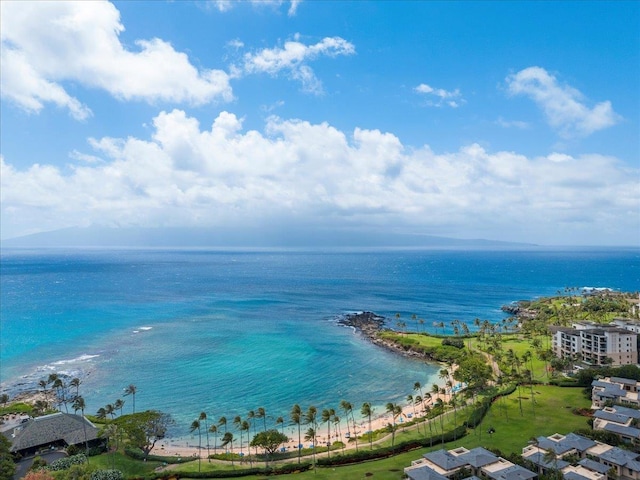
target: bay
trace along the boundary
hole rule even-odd
[[[124,386],[137,385],[136,409],[157,408],[173,415],[182,434],[202,410],[212,417],[243,415],[263,406],[271,418],[286,416],[293,404],[337,409],[342,398],[358,405],[367,400],[380,408],[388,401],[402,401],[418,381],[427,387],[438,381],[438,366],[403,358],[368,343],[348,328],[337,326],[336,319],[349,312],[370,310],[386,317],[394,329],[397,313],[412,331],[422,327],[411,316],[424,319],[424,329],[451,332],[451,320],[465,321],[472,330],[475,317],[499,323],[505,316],[499,307],[513,301],[554,294],[566,287],[606,287],[626,291],[640,291],[640,249],[605,249],[533,248],[525,250],[422,250],[331,251],[149,250],[20,250],[3,250],[0,257],[0,379],[3,391],[13,394],[31,387],[54,371],[82,377],[81,391],[91,412],[121,397]],[[126,397],[125,413],[132,408],[132,397]]]

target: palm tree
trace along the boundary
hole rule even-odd
[[[234,417],[233,422],[234,426],[240,431],[240,453],[242,456],[243,450],[243,423],[242,419],[239,415]]]
[[[102,407],[100,408],[99,408],[96,414],[96,417],[99,419],[106,419],[107,415],[106,409]],[[76,398],[78,398],[77,396]]]
[[[81,381],[79,378],[76,377],[72,379],[69,384],[70,386],[75,388],[76,389],[76,393],[75,395],[76,397],[79,396],[79,387],[82,382]]]
[[[247,420],[243,420],[240,427],[241,437],[241,455],[242,453],[242,431],[246,431],[247,433],[247,451],[248,449],[247,455],[249,459],[250,464],[252,467],[252,460],[250,450],[250,444],[249,440],[250,436],[250,424]]]
[[[224,434],[228,433],[227,432],[227,419],[225,416],[221,416],[223,417],[220,417],[218,422],[218,426],[223,426],[224,428]],[[222,445],[225,446],[225,452],[229,452],[228,451],[226,448],[227,443]]]
[[[112,420],[114,419],[115,415],[115,406],[112,404],[107,404],[105,407],[105,408],[107,415],[110,415]]]
[[[230,432],[225,432],[223,436],[221,446],[225,447],[225,451],[229,452],[228,451],[228,446],[231,445],[231,449],[233,450],[233,444],[234,438],[232,433]],[[231,457],[232,466],[233,468],[234,462],[234,458],[233,453]]]
[[[255,416],[257,418],[262,418],[263,420],[263,431],[266,431],[266,412],[265,408],[261,407],[258,407]]]
[[[301,434],[302,412],[301,408],[298,404],[294,404],[290,413],[290,417],[293,423],[298,426],[298,437],[299,441],[298,448],[298,463],[300,463],[301,451]]]
[[[122,415],[122,413],[123,407],[125,402],[121,399],[117,399],[113,405],[115,410],[119,410],[120,411],[120,415]]]
[[[64,404],[66,413],[68,413],[66,394],[66,386],[61,378],[56,376],[52,384],[52,388],[56,390],[56,396],[58,400],[58,404]]]
[[[48,407],[48,400],[47,391],[48,383],[44,380],[40,380],[38,383],[38,385],[42,388],[43,394],[44,402],[47,403],[47,409]]]
[[[198,430],[199,439],[198,450],[198,472],[202,471],[201,470],[201,426],[200,421],[196,419],[191,424],[190,428],[190,432],[192,433],[196,430]]]
[[[412,406],[413,414],[417,422],[417,412],[415,406],[415,399],[412,394],[408,394],[406,398],[407,403]],[[418,432],[420,435],[420,425],[418,422],[417,427]],[[421,396],[420,399],[422,399]]]
[[[420,397],[424,398],[424,395],[422,389],[421,383],[418,381],[416,381],[413,386],[413,390],[415,391],[419,391],[420,393]]]
[[[132,399],[133,399],[132,403],[133,413],[135,413],[135,396],[137,392],[137,387],[133,384],[128,385],[124,390],[124,396],[132,395]]]
[[[346,418],[347,422],[347,433],[349,438],[351,438],[349,423],[349,415],[353,416],[353,407],[351,403],[343,399],[340,404],[342,409],[345,413]],[[354,435],[355,444],[356,448],[356,453],[358,450],[357,435],[356,428],[355,419],[353,419]]]
[[[72,407],[74,410],[74,412],[81,411],[82,416],[83,428],[85,443],[85,453],[89,454],[88,453],[88,445],[86,431],[86,420],[84,416],[84,411],[86,407],[85,401],[82,396],[77,396],[74,401]]]
[[[202,411],[199,416],[199,419],[201,422],[204,421],[205,430],[206,434],[207,448],[207,456],[209,464],[211,462],[210,455],[209,431],[209,430],[207,422],[207,416],[206,412]]]
[[[372,441],[373,437],[372,426],[372,416],[374,412],[374,410],[369,402],[364,402],[361,408],[361,414],[364,416],[368,417],[369,427],[369,432],[370,448],[372,451]]]
[[[252,425],[254,434],[255,434],[255,421],[256,415],[254,410],[250,410],[248,413],[248,420],[250,423],[250,428]],[[250,456],[250,447],[249,443],[250,435],[251,430],[249,430],[247,434],[247,438],[248,446],[247,448]],[[255,453],[257,456],[257,447],[258,446],[254,447]]]
[[[314,469],[315,467],[315,463],[316,459],[315,455],[316,451],[316,431],[313,427],[309,427],[304,437],[305,441],[311,441],[312,443],[313,455]]]
[[[314,430],[315,431],[317,431],[317,408],[314,406],[310,406],[307,411],[305,415],[305,419],[304,419],[306,424],[310,424]]]
[[[214,435],[214,456],[217,452],[217,439],[218,429],[217,425],[213,424],[209,427],[208,431]],[[210,462],[210,457],[209,460]]]
[[[335,415],[335,411],[332,407],[331,409],[323,409],[321,416],[322,422],[327,424],[327,457],[330,458],[331,438],[331,421]]]
[[[276,425],[281,425],[281,433],[284,434],[284,419],[282,416],[278,416],[275,421]]]

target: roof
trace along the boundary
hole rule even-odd
[[[561,459],[551,460],[547,460],[543,457],[546,455],[538,451],[533,454],[526,457],[525,458],[533,463],[546,469],[555,469],[559,470],[566,467],[570,465],[570,463],[566,461]]]
[[[581,475],[576,472],[572,471],[564,473],[563,474],[563,478],[566,480],[591,480],[590,478],[582,475]]]
[[[27,449],[60,441],[64,441],[68,445],[82,444],[85,440],[85,430],[86,432],[86,441],[90,441],[98,438],[98,430],[92,423],[82,416],[59,412],[57,413],[32,419],[13,430],[11,452],[16,452]]]
[[[427,453],[422,456],[444,470],[448,471],[456,469],[463,466],[467,464],[465,461],[453,455],[447,451],[443,449],[436,451]]]
[[[640,463],[636,461],[638,454],[621,449],[617,447],[612,448],[603,452],[598,455],[600,459],[607,461],[615,465],[621,466],[625,466],[630,467],[631,461],[633,464],[638,464],[637,467],[640,467]],[[631,466],[636,467],[635,465],[631,465]]]
[[[615,411],[615,413],[627,416],[636,419],[640,419],[640,410],[635,409],[622,406],[617,406],[613,407]]]
[[[624,424],[631,418],[627,415],[611,412],[599,410],[594,413],[594,418],[605,420],[609,422],[614,422],[620,424]]]
[[[491,478],[497,480],[528,480],[536,477],[537,474],[526,469],[518,465],[513,465],[499,471],[491,472],[487,472],[487,475]]]
[[[595,461],[588,458],[583,458],[578,463],[584,467],[588,469],[598,473],[607,474],[610,467]]]
[[[423,466],[418,468],[412,469],[406,469],[405,472],[410,480],[449,480],[444,475],[439,474],[427,466]]]
[[[465,453],[458,456],[458,458],[462,459],[468,464],[475,468],[479,468],[481,467],[498,461],[498,457],[496,455],[482,447],[477,447]]]
[[[613,383],[616,383],[628,385],[636,385],[636,380],[619,377],[610,377],[610,381]]]
[[[620,435],[627,436],[633,438],[640,439],[640,429],[633,427],[628,427],[623,425],[619,425],[614,423],[608,423],[601,429],[610,432]]]

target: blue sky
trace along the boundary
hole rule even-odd
[[[2,57],[0,226],[2,239],[74,226],[147,227],[201,227],[214,230],[283,229],[366,234],[384,241],[394,235],[434,235],[564,245],[640,245],[640,2],[569,2],[235,1],[185,2],[0,2]]]

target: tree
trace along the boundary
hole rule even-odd
[[[209,427],[208,431],[214,435],[214,455],[216,454],[217,450],[218,427],[217,425],[213,424]],[[209,460],[210,462],[210,457]]]
[[[266,457],[265,464],[268,465],[269,456],[276,452],[280,446],[288,440],[287,436],[275,429],[270,429],[256,434],[252,440],[250,445],[257,449],[259,447],[265,450]]]
[[[373,449],[372,444],[373,435],[372,428],[372,417],[374,410],[369,402],[364,402],[361,408],[361,414],[368,418],[369,428],[368,434],[369,434],[370,447],[371,451]]]
[[[84,417],[84,411],[86,407],[86,403],[82,396],[77,396],[74,401],[72,407],[74,410],[74,412],[81,410],[85,443],[85,450],[88,454],[88,446],[86,430],[86,420]]]
[[[6,407],[6,405],[9,401],[9,395],[5,393],[1,395],[0,396],[0,403],[2,403],[3,407]]]
[[[12,457],[10,453],[11,444],[7,438],[4,435],[0,434],[0,479],[4,480],[8,480],[12,479],[15,472],[15,465]]]
[[[311,441],[312,443],[313,457],[314,466],[315,466],[316,456],[316,435],[317,435],[316,431],[313,427],[309,427],[304,437],[305,441]]]
[[[276,426],[279,425],[281,426],[281,433],[285,434],[284,433],[284,419],[282,416],[280,416],[275,419]]]
[[[209,429],[207,423],[207,416],[206,412],[202,411],[199,416],[199,421],[204,423],[205,430],[206,434],[207,448],[207,457],[209,462],[209,464],[211,459],[209,458],[210,454],[209,433]]]
[[[298,437],[299,441],[298,448],[298,464],[301,460],[301,434],[302,412],[301,408],[298,404],[294,404],[290,413],[291,420],[294,424],[298,426]]]
[[[258,407],[256,411],[255,418],[259,418],[263,419],[263,431],[266,431],[266,412],[265,408],[261,407]]]
[[[168,429],[174,422],[170,415],[156,410],[148,410],[146,411],[122,416],[115,420],[115,423],[122,427],[128,438],[131,445],[142,450],[146,459],[158,441],[164,438]]]
[[[113,406],[115,410],[119,410],[120,411],[120,415],[122,415],[123,412],[122,412],[124,405],[125,402],[121,399],[117,399],[114,403]]]
[[[350,439],[351,435],[349,425],[349,415],[351,414],[353,421],[354,432],[354,436],[356,451],[357,453],[358,449],[357,436],[355,419],[353,416],[353,407],[351,403],[343,399],[340,404],[341,408],[345,413],[347,421],[347,434]]]
[[[225,432],[223,436],[221,446],[225,448],[225,451],[228,451],[228,446],[231,445],[231,449],[233,450],[233,444],[234,438],[232,433],[230,432]],[[232,463],[232,467],[234,465],[233,460],[233,454],[231,458]]]
[[[198,450],[198,470],[200,473],[201,469],[201,425],[199,420],[194,420],[191,424],[190,428],[190,432],[193,433],[196,429],[198,432],[199,437]]]
[[[82,383],[80,379],[76,377],[75,377],[70,381],[69,385],[70,387],[74,387],[76,390],[75,397],[79,396],[79,387],[81,383]]]
[[[243,426],[243,422],[241,416],[238,415],[234,417],[233,422],[234,426],[239,430],[240,434],[240,450],[241,456],[243,453],[243,434],[242,432],[244,431]]]
[[[132,411],[135,415],[135,396],[137,392],[137,387],[133,384],[129,384],[124,390],[124,396],[132,395]]]
[[[223,416],[219,418],[218,422],[218,426],[222,426],[224,427],[223,438],[227,431],[227,418],[224,416]],[[226,448],[226,444],[221,446],[225,446],[225,452],[227,452]]]
[[[331,437],[331,421],[335,415],[335,411],[332,407],[331,409],[323,409],[321,417],[323,423],[327,423],[327,455],[330,459]]]
[[[109,414],[113,420],[114,417],[115,419],[115,406],[112,404],[108,404],[105,406],[105,410],[108,416]]]

